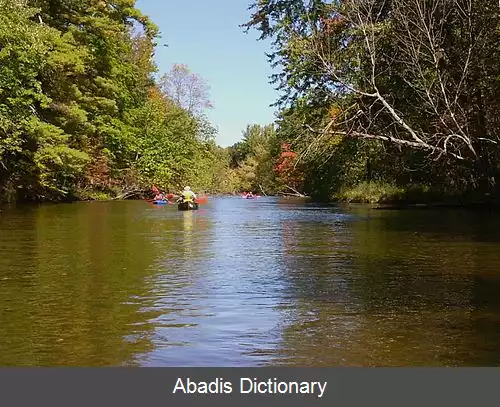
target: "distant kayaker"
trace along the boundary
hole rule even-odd
[[[182,200],[186,202],[188,201],[192,201],[196,199],[196,195],[191,189],[189,186],[186,186],[181,194],[181,196]]]

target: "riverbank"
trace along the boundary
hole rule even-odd
[[[311,203],[339,205],[354,204],[368,205],[378,209],[422,209],[433,208],[448,209],[460,208],[483,209],[500,209],[500,194],[482,194],[475,191],[458,194],[446,193],[424,185],[411,185],[404,187],[396,187],[390,184],[371,182],[365,182],[351,188],[342,188],[339,192],[334,194],[327,200],[320,200],[313,197],[275,194],[268,194],[269,197],[278,196],[282,198],[297,199]],[[0,200],[0,204],[31,203],[57,203],[80,202],[130,200],[141,200],[154,198],[150,188],[128,188],[113,190],[109,189],[105,191],[85,189],[65,197],[61,197],[57,200],[41,198],[34,200],[15,200],[8,201]],[[235,196],[240,196],[242,192],[222,192],[215,190],[211,191],[198,191],[197,194],[213,198]],[[176,188],[166,190],[168,194]]]
[[[335,203],[340,203],[371,204],[378,208],[392,208],[396,209],[411,208],[487,208],[496,209],[500,208],[500,194],[482,193],[477,191],[455,192],[447,192],[431,187],[424,185],[416,184],[403,187],[397,187],[389,184],[372,182],[365,182],[351,188],[345,188],[333,195],[331,201]]]
[[[80,202],[130,200],[140,200],[153,198],[153,194],[150,187],[140,187],[136,188],[122,188],[114,190],[112,189],[85,189],[77,190],[65,196],[39,196],[35,198],[27,199],[23,199],[16,196],[15,193],[0,195],[0,205],[12,204],[39,203],[57,203]],[[223,192],[212,190],[204,191],[196,191],[197,195],[214,197],[225,196],[236,196],[240,194],[239,192]],[[171,193],[176,197],[183,188],[169,188],[161,190],[168,194]]]

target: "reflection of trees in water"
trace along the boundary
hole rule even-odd
[[[406,349],[412,349],[411,358],[421,364],[473,365],[498,360],[498,332],[492,338],[492,331],[498,322],[498,318],[486,317],[485,311],[499,308],[500,296],[496,295],[496,304],[489,304],[488,309],[481,309],[480,305],[485,296],[481,289],[491,284],[487,275],[493,272],[498,275],[498,244],[480,243],[481,238],[487,243],[495,240],[488,231],[489,226],[475,214],[458,217],[456,213],[440,213],[390,212],[366,224],[356,225],[357,259],[358,268],[363,271],[363,284],[358,287],[359,293],[364,292],[366,314],[378,316],[380,326],[389,338],[397,338],[398,349],[402,358]],[[476,329],[477,322],[486,319],[485,329]],[[479,276],[484,276],[483,281],[478,281]],[[461,224],[457,225],[458,218]]]
[[[0,289],[0,320],[4,333],[0,338],[0,365],[119,365],[123,363],[133,363],[134,354],[151,347],[148,336],[153,327],[146,321],[155,314],[143,311],[144,301],[136,299],[147,298],[150,288],[146,279],[156,272],[150,266],[167,246],[151,241],[152,221],[157,226],[162,221],[143,218],[135,203],[97,203],[40,207],[33,218],[26,215],[24,227],[28,234],[15,243],[23,248],[23,252],[14,252],[9,279]]]
[[[197,288],[207,271],[204,265],[206,257],[210,255],[208,250],[213,233],[210,219],[201,211],[174,211],[169,213],[168,220],[168,233],[160,234],[160,238],[168,241],[168,245],[157,262],[157,272],[151,277],[150,281],[152,288],[148,294],[150,299],[149,309],[156,313],[156,317],[151,322],[154,326],[151,338],[155,346],[137,356],[146,365],[168,363],[171,349],[177,356],[183,352],[179,347],[183,346],[188,336],[185,330],[198,323],[197,318],[203,312],[197,308],[196,301],[200,293]]]
[[[169,220],[173,229],[169,235],[164,237],[171,242],[171,249],[165,255],[164,264],[168,267],[183,267],[190,268],[190,263],[194,264],[205,256],[212,238],[211,220],[205,215],[191,211],[180,211]]]
[[[500,366],[500,277],[499,273],[500,267],[497,260],[496,273],[491,272],[482,276],[478,275],[474,276],[474,282],[472,291],[473,299],[472,323],[470,327],[471,331],[476,333],[476,347],[482,350],[482,352],[474,352],[474,363],[478,366]],[[497,247],[497,253],[500,252]]]
[[[304,365],[321,365],[324,359],[337,359],[336,364],[341,363],[341,354],[335,350],[358,330],[359,318],[349,317],[357,314],[359,306],[356,299],[352,298],[349,273],[352,262],[349,246],[349,236],[346,232],[346,225],[341,217],[334,221],[308,221],[308,220],[285,219],[281,224],[284,246],[283,260],[285,264],[285,270],[283,278],[286,282],[285,296],[288,300],[287,308],[288,318],[283,334],[283,348],[282,352],[285,356],[285,363]]]
[[[405,217],[397,213],[398,223],[389,217],[394,213],[386,213],[368,221],[345,223],[338,229],[319,224],[314,226],[305,222],[290,221],[283,223],[283,238],[287,249],[284,258],[288,271],[284,277],[289,283],[288,294],[295,308],[284,334],[283,353],[289,356],[285,362],[303,365],[457,365],[498,363],[500,352],[498,346],[500,335],[497,325],[500,314],[491,312],[500,310],[500,296],[484,294],[489,281],[478,282],[478,275],[490,272],[498,265],[498,246],[477,244],[478,234],[454,236],[454,240],[446,240],[446,222],[440,221],[443,232],[421,224],[418,233],[400,226]],[[489,298],[489,305],[481,307],[481,299]],[[415,225],[419,220],[412,219],[409,223]],[[485,271],[484,264],[491,266]],[[429,221],[424,217],[420,222]]]

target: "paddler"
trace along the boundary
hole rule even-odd
[[[182,201],[186,202],[193,201],[196,199],[196,195],[191,189],[189,186],[186,186],[181,194]]]

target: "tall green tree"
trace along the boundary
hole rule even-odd
[[[2,134],[0,140],[0,187],[8,191],[19,190],[22,194],[42,197],[48,194],[67,194],[69,187],[82,172],[85,165],[89,158],[85,152],[76,149],[71,137],[61,126],[46,120],[44,116],[54,103],[52,95],[46,91],[47,83],[45,78],[53,73],[59,58],[65,51],[70,53],[68,64],[75,70],[82,68],[79,59],[82,54],[76,50],[73,44],[62,39],[56,29],[47,26],[36,19],[37,10],[29,7],[24,1],[11,1],[1,0],[0,5],[0,63],[3,67],[0,71],[0,124]],[[69,107],[69,114],[79,115]]]
[[[255,124],[247,126],[242,135],[242,140],[234,145],[230,148],[231,160],[231,166],[234,170],[234,174],[240,191],[263,191],[266,193],[272,193],[276,191],[276,180],[273,168],[275,158],[274,153],[277,148],[276,130],[273,125],[262,126]]]
[[[0,0],[0,176],[0,199],[83,199],[108,196],[127,196],[135,190],[147,189],[152,183],[168,188],[177,188],[188,181],[208,189],[216,188],[215,181],[225,162],[215,143],[216,130],[198,107],[205,103],[205,83],[192,73],[186,76],[192,102],[188,107],[162,89],[163,83],[155,80],[154,50],[159,33],[157,27],[135,7],[135,0]]]

